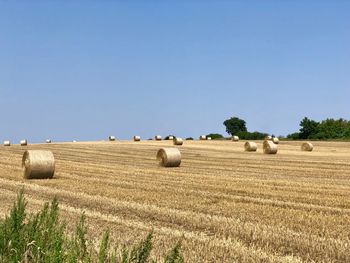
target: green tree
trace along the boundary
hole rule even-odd
[[[223,135],[216,133],[211,133],[206,135],[207,137],[211,137],[213,140],[218,139],[223,139],[224,138]]]
[[[256,131],[254,132],[240,132],[236,134],[240,139],[245,140],[263,140],[269,134],[265,133],[264,133]]]
[[[300,139],[300,133],[298,132],[294,132],[296,133],[288,134],[287,137],[289,139],[296,140]]]
[[[224,124],[226,128],[226,132],[231,135],[235,135],[241,132],[247,132],[246,122],[243,120],[239,118],[235,117],[231,117],[230,119],[225,120],[223,124]]]
[[[345,138],[347,134],[349,123],[348,121],[341,118],[337,120],[331,118],[329,119],[323,120],[319,125],[318,133],[315,138],[322,139],[338,139]]]
[[[306,117],[300,122],[300,131],[299,135],[300,139],[306,139],[315,138],[316,135],[319,131],[319,123]]]

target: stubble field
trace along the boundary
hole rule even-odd
[[[262,142],[258,142],[258,153],[243,152],[243,142],[217,141],[186,141],[180,148],[183,162],[179,168],[160,168],[155,158],[158,148],[168,146],[173,147],[170,141],[150,141],[134,142],[113,142],[59,143],[4,147],[0,146],[0,217],[4,217],[9,210],[19,189],[24,187],[29,209],[36,212],[46,202],[57,196],[60,203],[60,213],[68,225],[74,225],[84,210],[89,226],[89,235],[98,238],[105,228],[109,228],[113,240],[119,244],[129,244],[144,238],[153,228],[155,239],[154,256],[162,255],[181,239],[185,262],[350,262],[350,143],[340,142],[314,142],[314,152],[300,152],[300,142],[280,142],[278,155],[262,155]],[[47,149],[53,151],[56,161],[56,174],[53,180],[23,180],[20,160],[25,149]]]

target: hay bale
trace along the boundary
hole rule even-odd
[[[170,135],[168,136],[168,140],[174,140],[174,136]]]
[[[74,143],[78,141],[74,140],[72,142]]]
[[[27,146],[28,144],[27,140],[25,139],[21,140],[20,141],[20,145],[23,146]]]
[[[278,144],[279,144],[279,139],[277,137],[273,137],[272,140],[273,143]]]
[[[301,149],[303,151],[309,151],[309,152],[313,151],[313,144],[312,144],[309,142],[304,142],[303,144],[302,142]]]
[[[176,145],[183,145],[183,139],[179,137],[175,137],[173,140],[173,144]]]
[[[266,135],[265,140],[272,140],[272,136],[267,136]]]
[[[212,138],[211,137],[207,137],[207,140],[212,140]]]
[[[207,140],[206,135],[202,135],[198,138],[201,140],[206,140],[206,138]]]
[[[239,141],[239,137],[237,136],[233,136],[232,139],[232,141],[238,142]]]
[[[53,178],[55,171],[55,161],[53,153],[51,151],[37,150],[29,150],[24,152],[22,160],[22,166],[24,170],[24,179],[40,179]]]
[[[109,141],[115,141],[116,140],[115,136],[109,136]]]
[[[11,142],[8,140],[7,140],[3,142],[3,145],[6,146],[11,146]]]
[[[141,140],[141,137],[139,136],[134,136],[133,139],[136,143],[137,142]]]
[[[50,140],[52,139],[48,139],[44,142],[49,143],[53,142]]]
[[[257,144],[254,142],[246,142],[244,145],[245,151],[252,152],[257,150]]]
[[[263,152],[266,154],[276,154],[278,150],[278,149],[277,145],[272,142],[273,141],[265,140],[263,144]]]
[[[159,135],[156,135],[155,138],[156,141],[161,141],[162,139],[163,138]]]
[[[180,166],[181,162],[181,154],[178,148],[162,148],[158,150],[157,155],[157,160],[158,160],[160,165],[164,167],[176,167]]]

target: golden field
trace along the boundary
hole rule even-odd
[[[61,215],[68,225],[74,225],[84,210],[89,226],[89,234],[98,238],[104,229],[109,228],[113,240],[119,244],[129,244],[141,239],[153,228],[155,237],[154,254],[159,256],[175,245],[178,240],[182,240],[182,248],[186,262],[350,262],[350,143],[340,142],[314,142],[314,152],[300,152],[300,142],[280,142],[278,155],[262,155],[262,141],[258,142],[258,153],[243,152],[243,142],[219,141],[187,141],[181,146],[182,162],[179,168],[160,168],[154,156],[160,147],[173,146],[171,141],[113,142],[91,142],[41,144],[25,146],[0,147],[0,217],[4,216],[9,210],[19,189],[24,187],[29,209],[34,212],[55,196],[59,198]],[[53,151],[56,161],[56,174],[53,180],[23,180],[21,158],[25,149],[45,149]]]

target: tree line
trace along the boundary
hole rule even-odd
[[[319,140],[334,139],[350,139],[350,121],[342,118],[338,119],[328,118],[319,122],[305,117],[300,121],[300,127],[299,131],[288,135],[287,136],[288,139],[296,140],[305,139]],[[249,132],[246,125],[246,121],[237,117],[231,117],[223,122],[227,133],[232,136],[237,135],[242,139],[249,140],[261,140],[265,138],[269,134],[265,132],[253,131],[255,132]],[[221,134],[213,133],[208,135],[215,139],[219,139],[224,137]]]
[[[300,123],[300,128],[299,132],[296,132],[288,135],[287,138],[292,139],[312,139],[316,140],[335,139],[350,139],[350,121],[346,120],[342,118],[338,119],[329,118],[325,120],[318,122],[309,118],[305,117]]]

